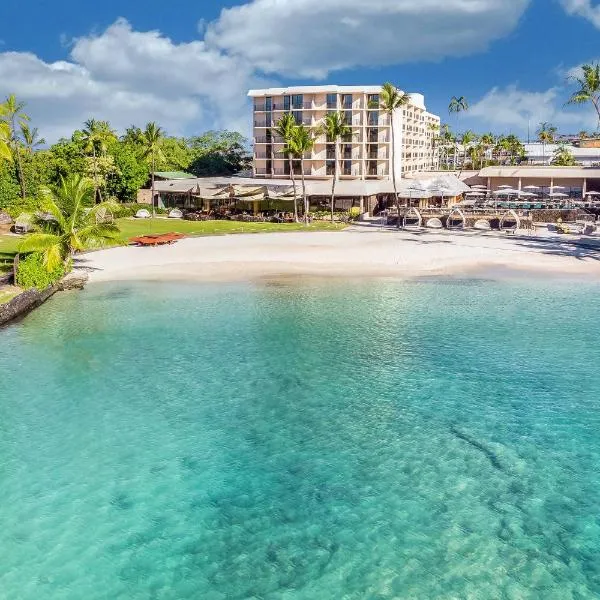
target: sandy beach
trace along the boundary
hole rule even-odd
[[[409,278],[422,276],[469,275],[504,272],[516,274],[526,272],[548,275],[583,277],[593,279],[600,275],[600,245],[592,239],[578,241],[572,238],[544,237],[515,237],[465,232],[414,232],[354,227],[341,232],[301,232],[186,238],[172,245],[151,248],[133,247],[120,247],[87,254],[78,261],[78,265],[89,270],[90,281],[143,280],[182,280],[237,281],[294,276],[367,277],[390,277]]]

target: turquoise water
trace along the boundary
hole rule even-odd
[[[98,598],[235,600],[466,599],[584,599],[600,597],[600,353],[599,336],[600,285],[522,281],[501,283],[475,280],[437,282],[304,283],[272,285],[118,284],[90,286],[86,291],[59,295],[21,322],[0,331],[0,599],[94,599]]]

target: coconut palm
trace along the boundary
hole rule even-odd
[[[581,66],[579,74],[570,77],[569,79],[575,82],[580,87],[577,91],[573,93],[567,104],[584,104],[591,103],[595,108],[598,118],[598,127],[600,130],[600,63],[595,63],[591,64],[585,64]]]
[[[394,193],[395,203],[398,213],[398,218],[397,227],[400,228],[400,211],[396,179],[396,175],[394,155],[396,150],[395,141],[395,132],[394,115],[396,111],[410,103],[410,96],[406,93],[402,92],[395,86],[388,82],[383,85],[380,94],[380,104],[381,110],[388,114],[391,125],[391,141],[392,159],[391,163],[392,171],[392,178]]]
[[[485,166],[487,154],[493,147],[495,143],[495,136],[491,133],[485,133],[480,136],[480,143],[482,147],[481,160],[480,164],[482,169]]]
[[[456,114],[467,111],[469,109],[469,105],[467,99],[463,96],[458,97],[453,95],[449,104],[448,110],[450,114]]]
[[[96,222],[101,211],[114,209],[113,203],[107,203],[94,205],[94,186],[89,180],[78,174],[74,174],[65,179],[61,177],[59,185],[53,188],[45,187],[40,188],[40,213],[43,217],[36,217],[35,221],[41,231],[27,236],[18,249],[20,253],[39,252],[43,255],[43,262],[49,272],[53,271],[62,263],[66,263],[76,252],[91,248],[100,247],[117,240],[120,232],[116,225]]]
[[[155,218],[155,166],[157,161],[164,161],[165,157],[162,148],[162,144],[164,137],[163,131],[155,122],[151,122],[146,125],[145,130],[139,134],[139,140],[143,148],[143,157],[150,162],[151,172],[151,187],[152,209],[152,217]]]
[[[438,158],[437,163],[437,169],[440,170],[441,155],[439,151],[441,139],[440,132],[441,126],[437,123],[429,123],[427,127],[431,133],[432,137],[432,149],[434,150],[438,149],[437,158]]]
[[[84,146],[84,152],[92,155],[93,165],[93,176],[94,196],[95,202],[98,196],[102,199],[98,184],[98,157],[104,155],[106,152],[109,141],[116,139],[116,135],[107,121],[98,121],[94,118],[87,120],[84,124],[84,128],[82,131],[82,139]]]
[[[546,164],[546,156],[545,154],[546,144],[553,143],[555,139],[555,136],[557,129],[556,127],[547,122],[542,122],[539,126],[537,133],[538,140],[542,143],[543,164]]]
[[[559,166],[573,166],[577,164],[576,160],[573,154],[569,148],[566,145],[562,144],[555,150],[552,161],[552,165]]]
[[[4,160],[10,162],[14,159],[10,148],[10,128],[8,123],[0,121],[0,160]]]
[[[297,194],[295,175],[293,161],[294,155],[290,150],[290,141],[292,140],[296,123],[292,113],[286,113],[278,120],[274,130],[277,135],[282,138],[284,145],[283,154],[288,157],[290,174],[292,182],[294,201],[294,218],[297,223],[298,221]]]
[[[0,118],[4,120],[8,125],[10,134],[9,143],[13,155],[16,159],[18,177],[21,190],[22,198],[25,199],[26,195],[26,189],[23,172],[20,150],[20,142],[17,131],[17,126],[18,122],[28,122],[30,118],[23,110],[25,106],[25,102],[19,102],[14,94],[11,94],[2,105],[0,103]]]
[[[324,121],[323,131],[327,137],[327,143],[334,143],[335,153],[335,161],[334,172],[332,180],[331,199],[330,203],[331,215],[331,220],[333,223],[334,217],[335,187],[338,178],[339,158],[339,144],[341,139],[352,134],[352,129],[346,121],[344,113],[339,112],[327,114]]]
[[[468,151],[471,146],[477,139],[476,135],[473,131],[469,130],[461,134],[460,143],[463,148],[463,156],[464,154],[463,162],[467,162],[466,161]]]
[[[284,152],[289,155],[291,154],[293,157],[300,160],[302,189],[304,210],[304,221],[308,225],[308,218],[309,206],[306,192],[305,177],[305,171],[304,167],[306,154],[313,150],[315,143],[315,133],[302,124],[295,125],[290,139],[287,143]]]
[[[44,145],[47,141],[43,138],[39,137],[38,127],[30,128],[26,122],[22,121],[20,124],[21,136],[26,151],[30,154],[38,147]]]

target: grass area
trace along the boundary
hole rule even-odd
[[[119,219],[118,224],[124,240],[141,235],[175,232],[191,236],[201,236],[249,233],[304,231],[337,231],[345,229],[347,224],[334,223],[323,221],[318,221],[306,226],[296,223],[279,224],[275,223],[262,223],[231,221],[189,221],[177,219]]]
[[[13,262],[18,246],[22,239],[22,236],[0,235],[0,274],[5,273],[11,270],[13,266]]]

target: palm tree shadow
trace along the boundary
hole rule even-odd
[[[600,260],[600,244],[592,240],[588,242],[581,242],[573,240],[545,239],[532,238],[516,242],[519,246],[548,255],[555,256],[570,257],[579,260]]]

